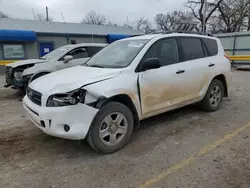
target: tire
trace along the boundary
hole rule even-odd
[[[92,123],[89,131],[87,137],[87,141],[91,147],[97,151],[97,152],[106,154],[115,152],[119,150],[125,146],[129,141],[131,137],[133,131],[134,125],[134,119],[132,113],[128,107],[120,103],[116,102],[109,102],[103,106],[99,111],[95,117]]]
[[[222,100],[224,96],[224,91],[225,89],[222,82],[220,80],[214,79],[210,84],[210,85],[205,96],[201,102],[201,108],[208,112],[212,112],[217,111],[220,107]]]
[[[23,89],[24,94],[26,94],[27,89],[28,85],[27,81],[25,84],[24,82]]]
[[[29,84],[33,81],[40,77],[44,76],[45,75],[50,74],[47,72],[41,72],[43,73],[36,74],[31,77],[28,83]]]

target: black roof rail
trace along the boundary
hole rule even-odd
[[[191,31],[179,30],[174,30],[172,31],[162,32],[162,34],[167,34],[178,33],[193,34],[203,35],[213,37],[215,37],[211,34],[202,32]]]

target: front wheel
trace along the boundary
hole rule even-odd
[[[128,107],[120,103],[116,102],[110,102],[103,106],[100,110],[93,121],[88,134],[87,139],[88,142],[92,148],[101,153],[112,153],[119,150],[127,144],[132,134],[133,129],[134,125],[134,119],[132,113]]]
[[[211,83],[205,96],[201,103],[202,108],[207,111],[209,112],[213,112],[219,109],[220,106],[224,95],[224,88],[223,84],[220,80],[214,79]]]

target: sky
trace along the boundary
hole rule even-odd
[[[41,13],[45,14],[45,7],[48,6],[49,10],[49,16],[53,18],[53,21],[63,21],[61,14],[62,13],[66,22],[80,22],[85,15],[90,11],[95,11],[105,15],[112,21],[118,24],[124,24],[128,19],[129,23],[142,17],[148,19],[152,22],[154,20],[154,16],[158,13],[165,13],[169,11],[177,10],[182,9],[184,4],[185,0],[0,0],[0,10],[6,14],[10,17],[14,18],[29,19],[34,19],[32,9],[36,13]]]

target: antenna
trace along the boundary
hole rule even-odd
[[[36,18],[35,13],[33,7],[32,10],[34,20],[36,20]]]
[[[49,21],[48,8],[46,5],[46,21]]]
[[[65,20],[62,12],[61,13],[62,19],[64,22],[65,24]]]
[[[127,22],[127,26],[129,26],[129,21],[128,16],[126,16]]]

